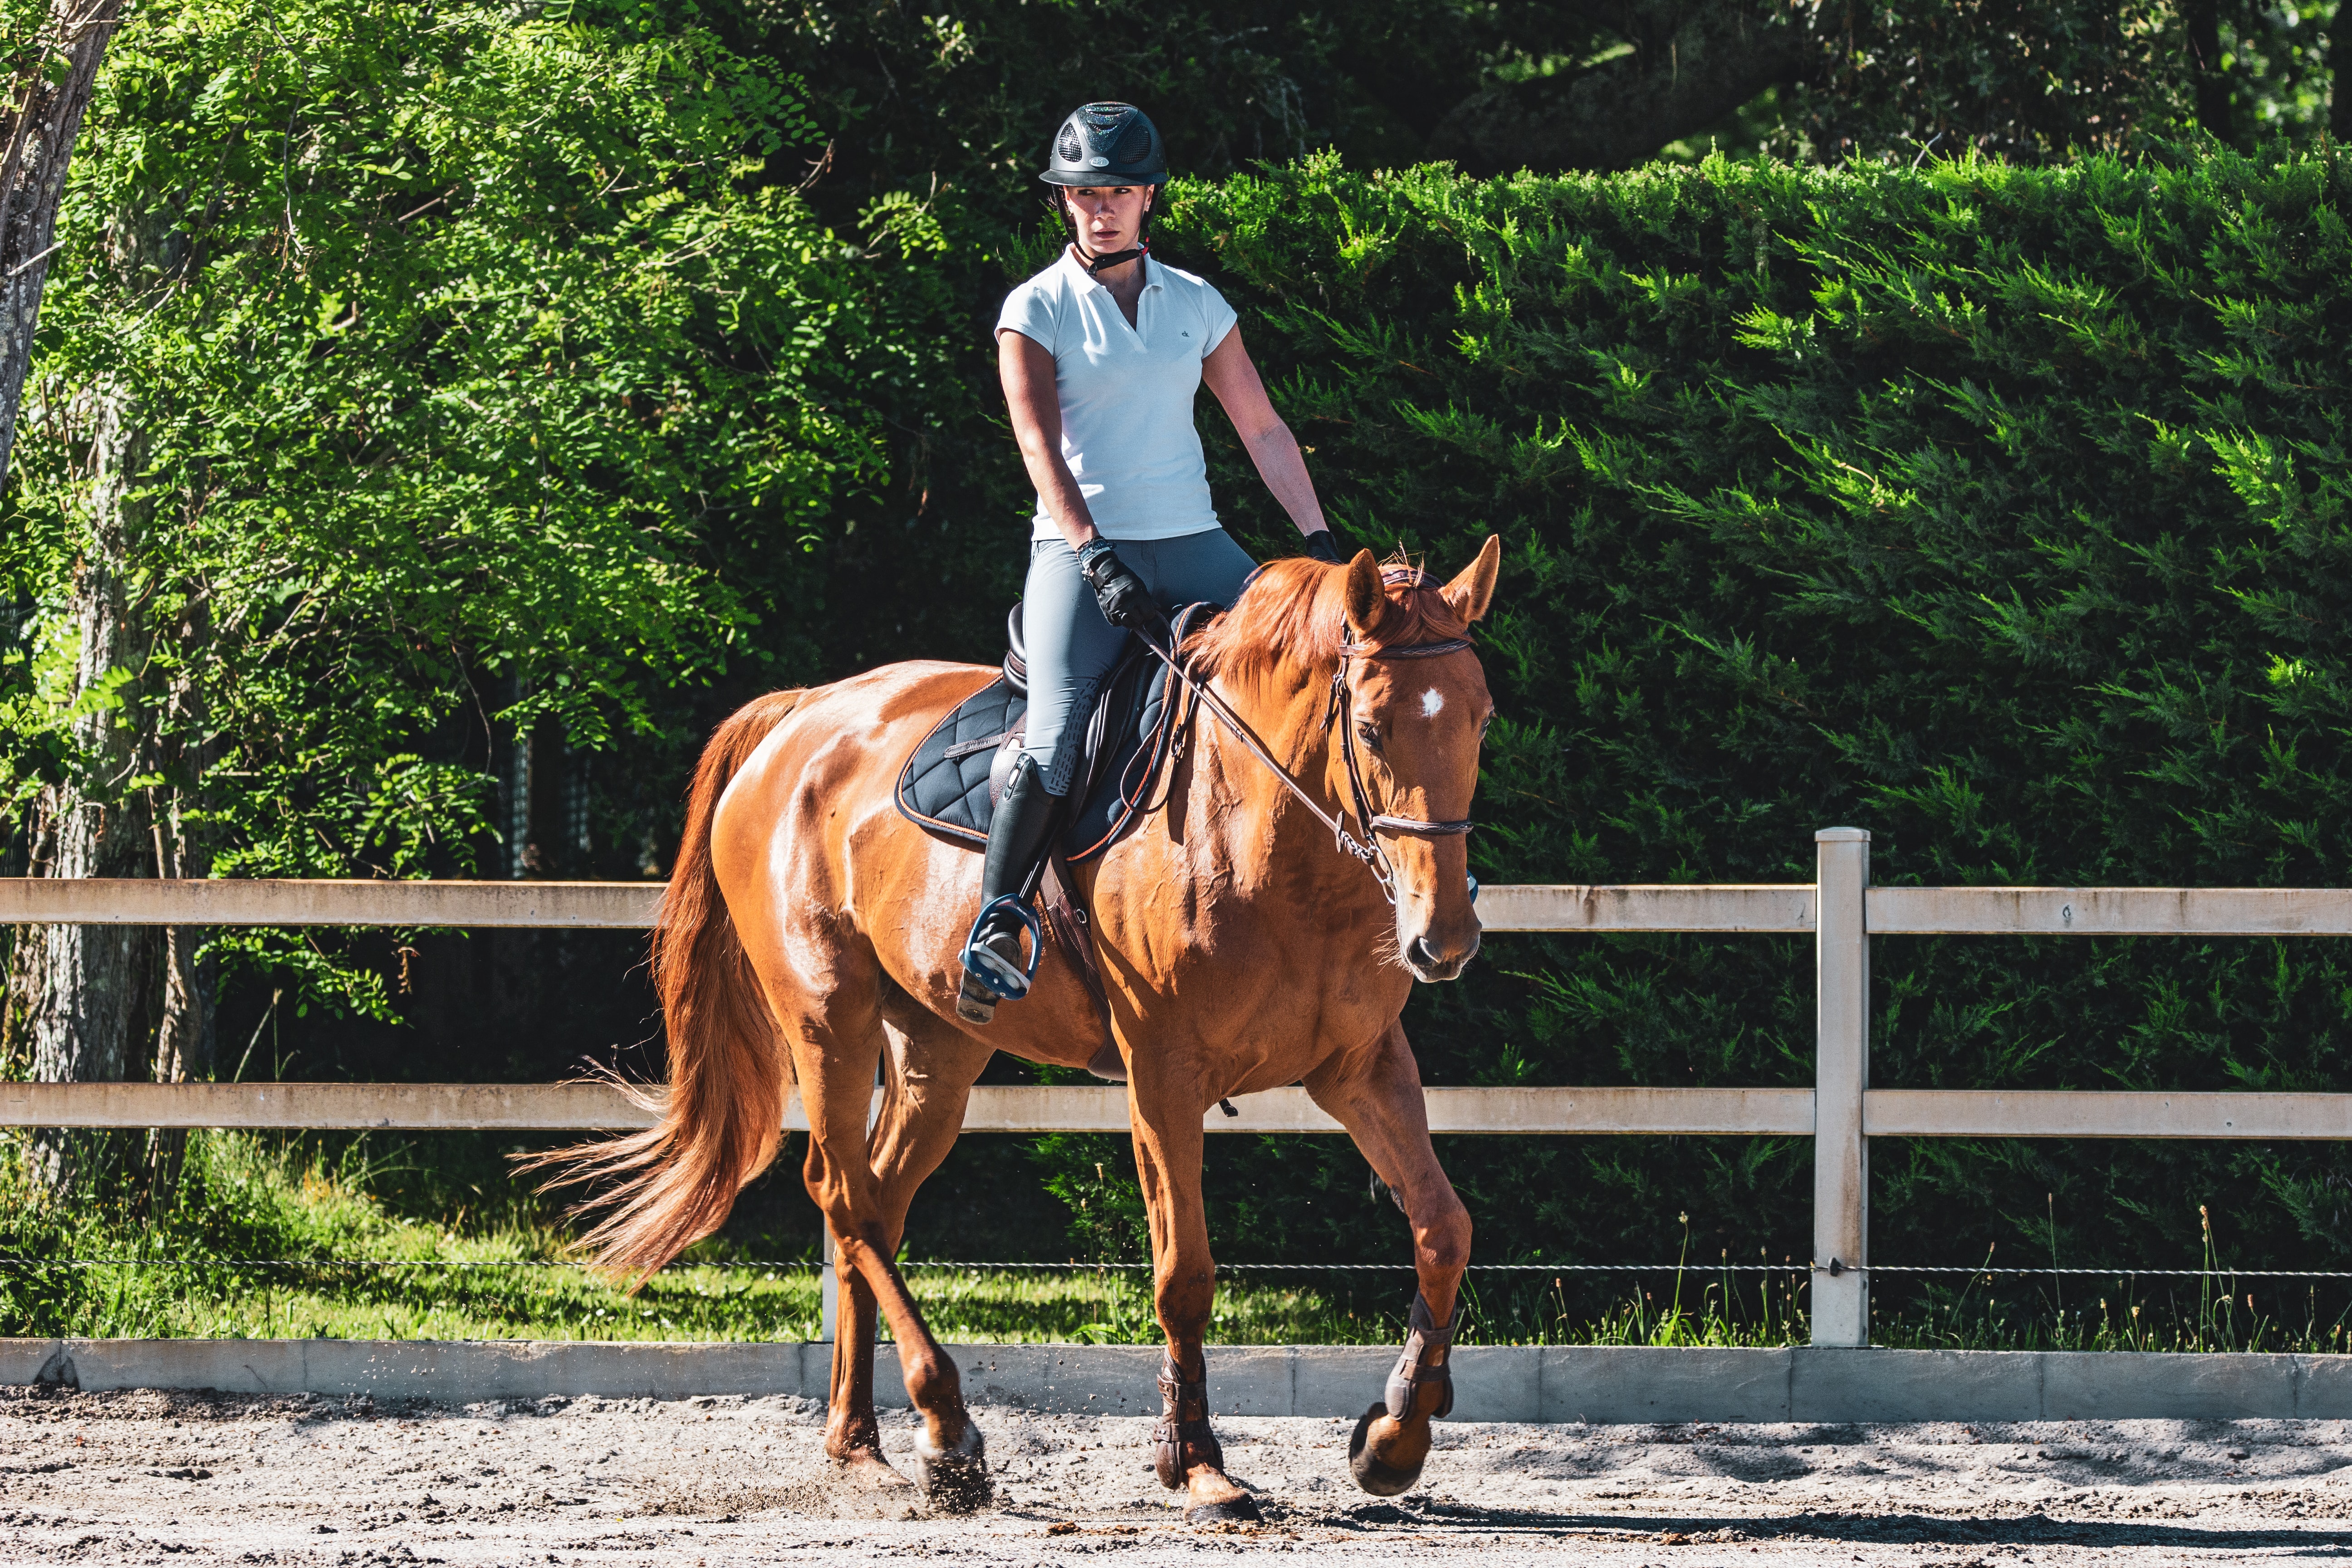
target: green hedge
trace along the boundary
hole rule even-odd
[[[1723,162],[1606,177],[1465,181],[1437,168],[1364,175],[1325,162],[1174,191],[1160,250],[1223,289],[1346,535],[1454,568],[1491,528],[1507,545],[1499,610],[1481,640],[1499,703],[1472,856],[1482,879],[1510,881],[1809,880],[1816,827],[1867,826],[1879,882],[2344,886],[2352,548],[2352,265],[2343,170],[2332,158],[2180,157],[2030,170],[1979,162],[1822,171]],[[1884,939],[1874,953],[1874,1079],[1880,1086],[2352,1089],[2352,949],[2336,942]],[[2332,1146],[1880,1143],[1874,1155],[1874,1257],[1881,1262],[2047,1261],[2193,1265],[2208,1204],[2223,1257],[2243,1266],[2345,1268],[2351,1163]],[[1497,936],[1465,983],[1419,991],[1407,1022],[1435,1083],[1809,1083],[1811,994],[1807,944],[1772,938],[1547,939]],[[1477,1218],[1483,1259],[1671,1259],[1688,1212],[1694,1260],[1808,1255],[1811,1152],[1806,1142],[1675,1140],[1492,1144],[1465,1138],[1442,1150]],[[1217,1143],[1212,1217],[1230,1257],[1402,1257],[1402,1229],[1335,1142]],[[1220,507],[1269,552],[1286,533],[1222,419],[1203,410]]]

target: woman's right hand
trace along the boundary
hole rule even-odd
[[[1097,535],[1077,552],[1080,570],[1093,590],[1104,617],[1110,625],[1135,632],[1158,647],[1167,649],[1171,635],[1170,622],[1138,574],[1118,558],[1111,542]]]

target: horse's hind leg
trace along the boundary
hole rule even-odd
[[[1373,1404],[1358,1425],[1350,1447],[1350,1469],[1360,1486],[1376,1495],[1396,1495],[1417,1482],[1432,1443],[1431,1422],[1453,1407],[1450,1356],[1460,1281],[1468,1265],[1471,1221],[1433,1154],[1417,1068],[1401,1026],[1393,1022],[1381,1037],[1362,1051],[1343,1053],[1304,1080],[1312,1100],[1346,1126],[1374,1171],[1400,1199],[1413,1233],[1419,1289],[1411,1314],[1405,1351],[1390,1377],[1383,1402]]]
[[[853,1043],[835,1008],[823,1026],[805,1019],[795,1051],[812,1130],[804,1177],[834,1235],[841,1289],[826,1448],[835,1459],[886,1478],[873,1400],[874,1326],[877,1311],[890,1321],[910,1399],[926,1425],[916,1449],[925,1489],[935,1500],[950,1507],[971,1507],[987,1497],[981,1438],[962,1403],[957,1369],[929,1331],[893,1262],[914,1192],[945,1155],[960,1130],[969,1087],[990,1050],[945,1027],[889,1028],[890,1050],[881,1114],[868,1135],[866,1122],[885,1028],[877,1005],[857,1031],[868,1044],[863,1053],[839,1048]]]
[[[1168,1342],[1160,1380],[1163,1413],[1153,1432],[1155,1468],[1163,1486],[1189,1493],[1188,1520],[1194,1523],[1256,1520],[1260,1515],[1252,1496],[1224,1472],[1223,1452],[1211,1424],[1206,1390],[1205,1331],[1213,1308],[1214,1277],[1202,1192],[1202,1125],[1197,1082],[1175,1080],[1160,1053],[1136,1053],[1129,1098],[1136,1157],[1150,1226],[1156,1307]]]

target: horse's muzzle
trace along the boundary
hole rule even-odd
[[[1418,980],[1428,984],[1456,979],[1477,952],[1481,944],[1481,933],[1474,927],[1465,944],[1455,946],[1433,941],[1427,932],[1400,943],[1408,967]]]

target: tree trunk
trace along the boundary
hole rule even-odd
[[[71,721],[73,773],[36,798],[32,872],[52,877],[126,878],[155,874],[157,839],[146,793],[131,782],[152,766],[152,718],[142,704],[138,680],[149,659],[139,608],[131,599],[134,549],[144,534],[150,503],[138,489],[146,447],[134,405],[117,386],[97,389],[90,530],[76,574],[74,617],[79,639],[72,690],[81,713]],[[42,926],[21,927],[15,935],[9,980],[12,1033],[22,1039],[35,1082],[95,1081],[145,1076],[156,1036],[161,957],[166,944],[142,926]],[[71,1194],[110,1162],[112,1141],[49,1130],[34,1138],[35,1173],[54,1196]]]
[[[1453,108],[1430,138],[1429,156],[1457,162],[1466,174],[1489,174],[1516,171],[1613,170],[1635,166],[1666,144],[1721,120],[1768,87],[1794,79],[1811,63],[1815,52],[1801,25],[1748,0],[1638,0],[1612,13],[1612,25],[1633,45],[1633,50],[1574,75],[1530,79],[1485,89]]]
[[[2231,86],[2222,67],[2218,0],[2185,0],[2182,8],[2198,120],[2202,129],[2225,143],[2232,140],[2232,108]]]
[[[46,26],[6,68],[12,71],[8,100],[0,106],[0,490],[5,489],[23,387],[28,369],[40,299],[70,153],[92,93],[99,65],[121,12],[121,0],[53,0]],[[47,68],[61,56],[64,68],[53,77]]]
[[[2331,25],[2328,56],[2331,74],[2330,132],[2339,146],[2352,140],[2352,0],[2340,0]]]
[[[211,1079],[215,1068],[216,963],[209,954],[201,955],[202,930],[172,926],[161,931],[162,1011],[154,1045],[154,1081],[173,1083]],[[208,743],[195,739],[190,752],[168,759],[165,771],[170,794],[151,794],[148,800],[158,878],[204,878],[210,870],[210,843],[203,824],[187,820],[184,804],[194,795],[211,759]],[[185,1130],[160,1129],[150,1131],[148,1190],[151,1201],[161,1203],[176,1185],[187,1140]],[[174,672],[166,701],[163,730],[169,736],[204,736],[201,690],[184,667]],[[172,632],[173,640],[183,648],[200,647],[209,631],[204,601],[198,598]]]

